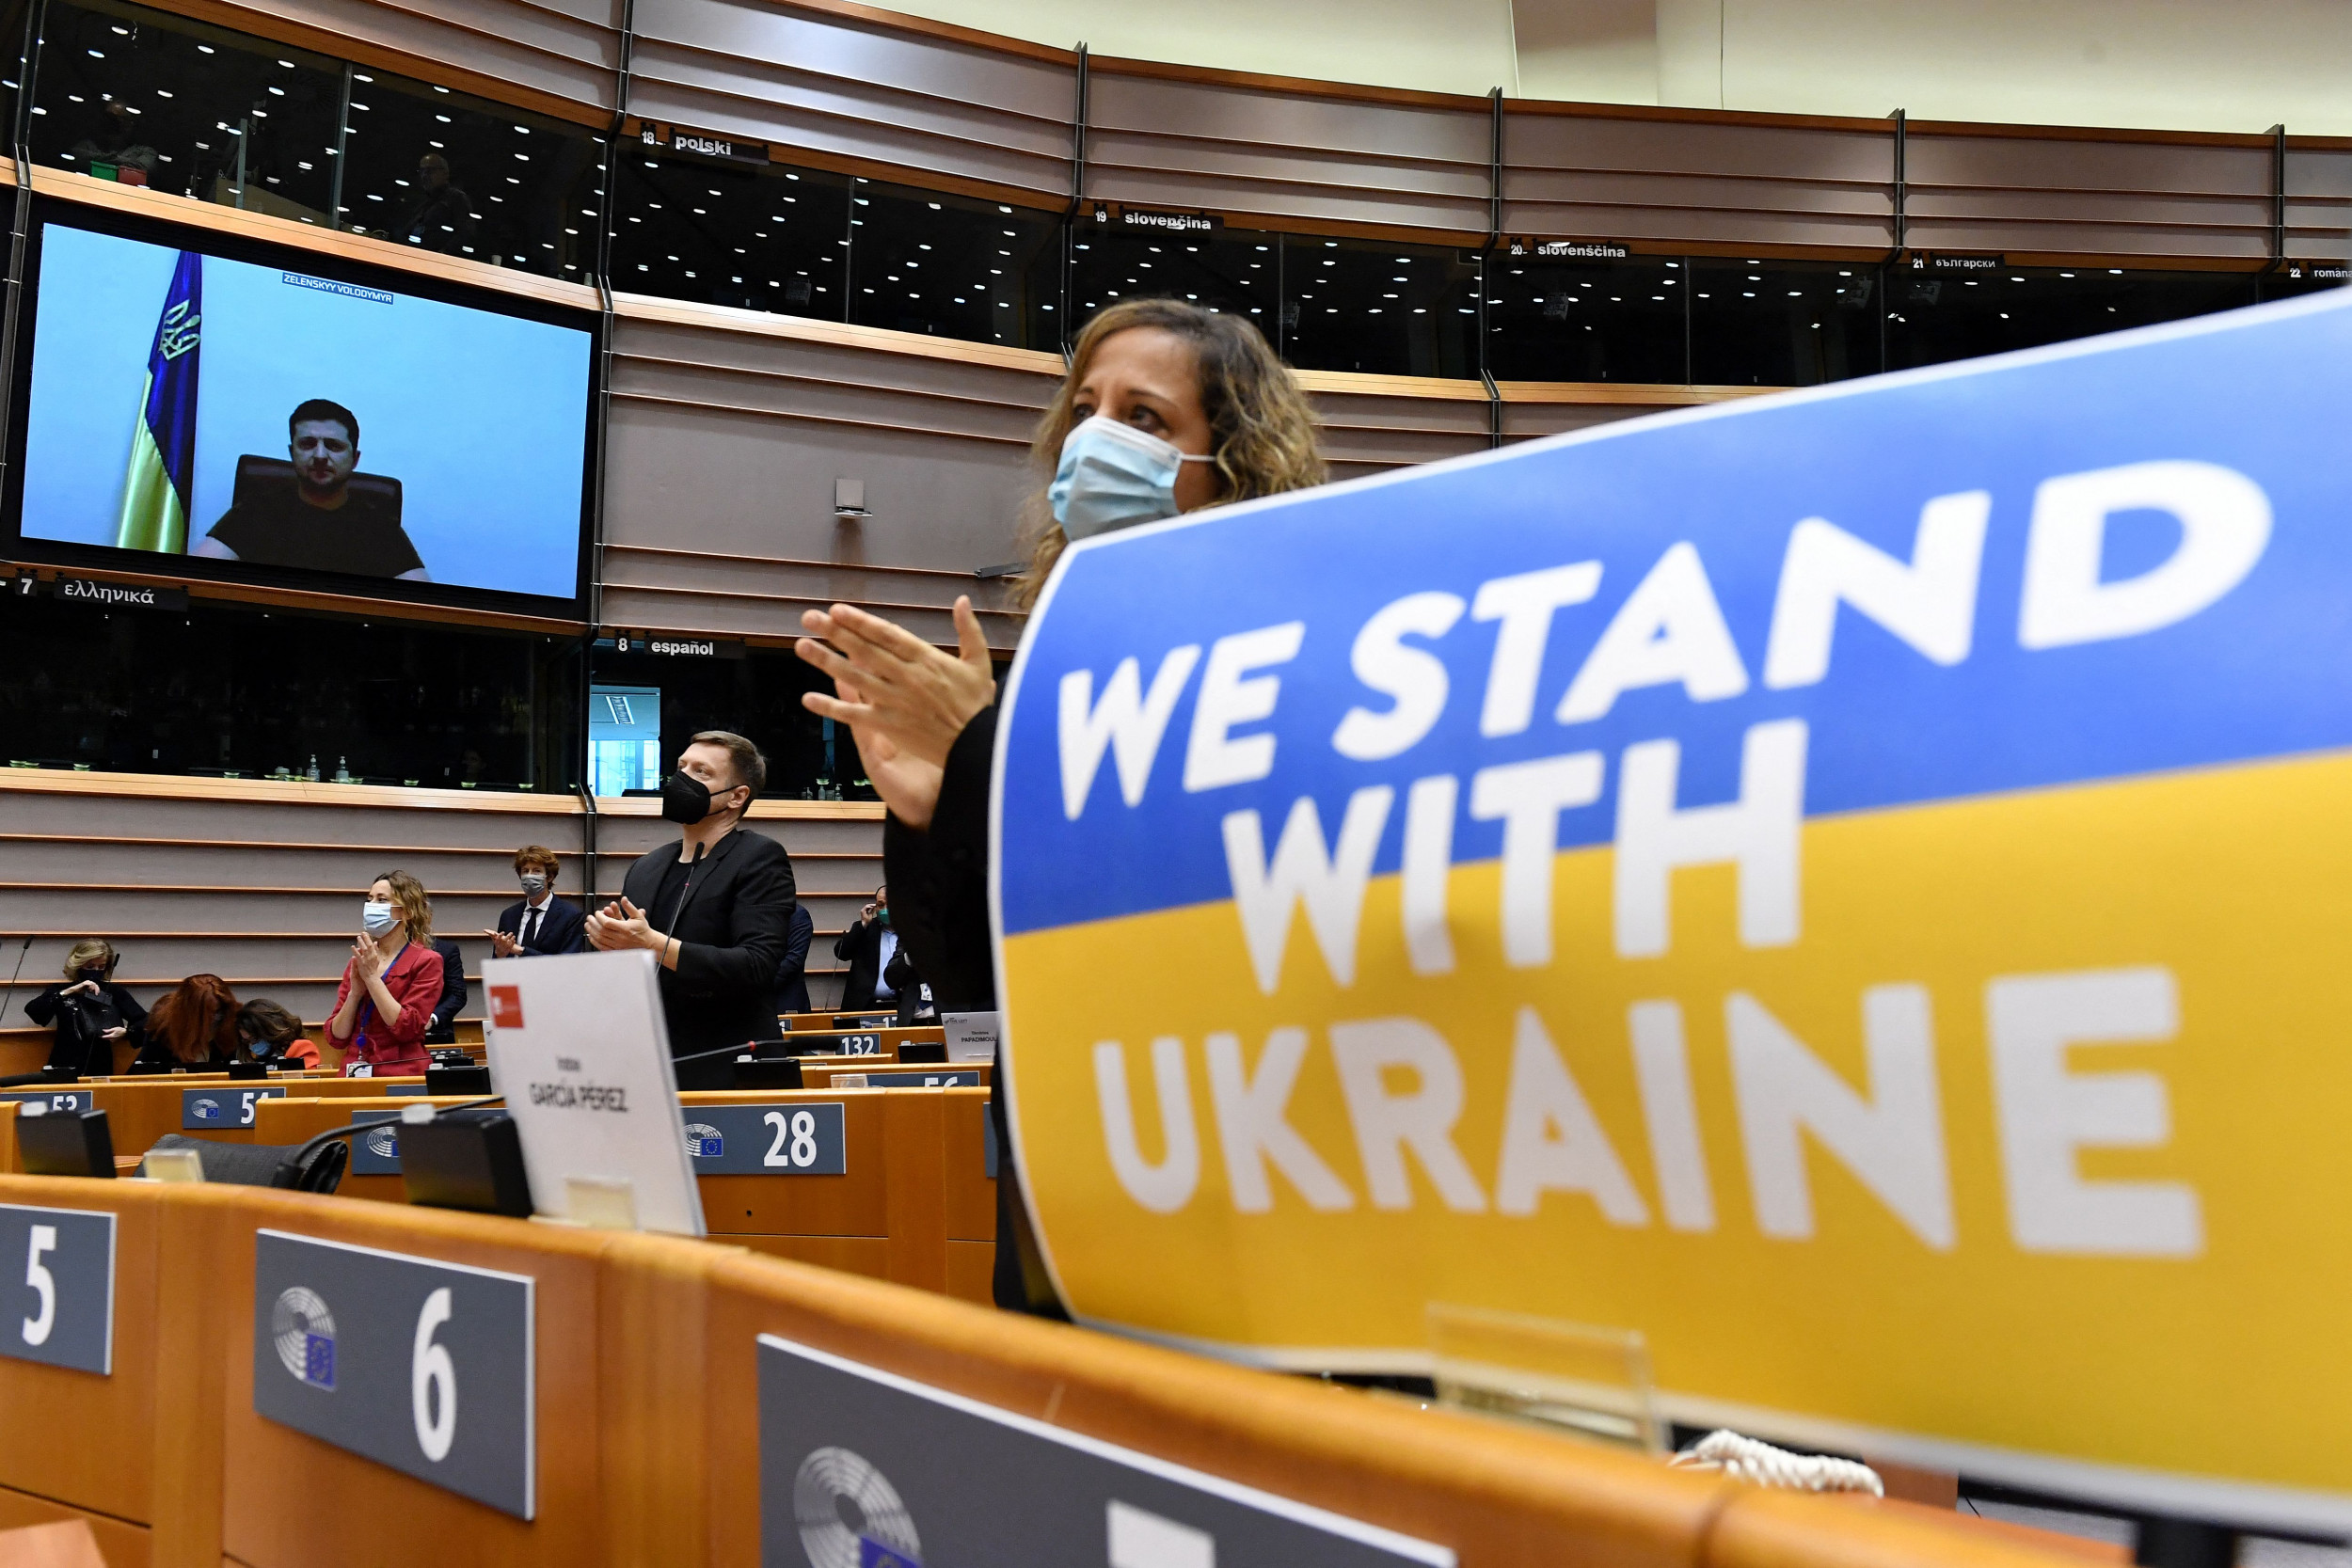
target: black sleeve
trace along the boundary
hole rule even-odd
[[[988,900],[989,857],[988,821],[997,708],[993,705],[972,719],[950,749],[930,831],[915,831],[892,815],[884,824],[884,868],[901,943],[943,1011],[987,1011],[996,1007]]]
[[[788,934],[776,974],[775,984],[781,989],[803,974],[809,947],[813,937],[813,920],[803,908],[796,907],[787,927]]]
[[[462,955],[453,941],[434,944],[443,959],[444,983],[440,998],[434,1009],[434,1015],[445,1024],[453,1022],[468,1002],[469,992],[464,971]]]
[[[59,1008],[59,995],[64,987],[60,984],[53,984],[40,991],[24,1006],[25,1017],[35,1025],[49,1026],[55,1022]]]
[[[726,945],[681,941],[675,972],[677,983],[687,994],[702,996],[767,996],[784,948],[796,902],[794,879],[787,855],[773,841],[754,833],[735,853],[745,858],[730,890]]]
[[[147,1011],[126,988],[109,983],[106,989],[111,1001],[134,1037],[141,1032],[147,1018]]]
[[[911,954],[902,943],[884,971],[883,979],[893,990],[902,992],[920,983],[920,975],[914,964]]]
[[[862,919],[854,922],[838,936],[834,945],[834,954],[837,959],[853,960],[855,948],[866,930],[866,922]]]

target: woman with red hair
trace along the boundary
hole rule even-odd
[[[238,1027],[239,1004],[229,985],[218,975],[202,974],[186,977],[150,1010],[145,1032],[146,1044],[134,1064],[133,1071],[167,1071],[176,1069],[223,1069],[234,1059],[240,1045]]]

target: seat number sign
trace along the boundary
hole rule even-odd
[[[687,1106],[682,1113],[684,1140],[696,1175],[836,1176],[847,1174],[845,1116],[843,1103],[782,1102],[773,1104]]]
[[[0,1204],[0,1355],[104,1375],[111,1372],[117,1220],[110,1212]]]
[[[252,1384],[255,1413],[357,1454],[528,1521],[535,1514],[533,1278],[262,1229],[256,1236]]]
[[[283,1086],[262,1087],[220,1086],[181,1091],[182,1131],[206,1131],[252,1128],[256,1120],[256,1102],[264,1098],[284,1098],[287,1092]]]

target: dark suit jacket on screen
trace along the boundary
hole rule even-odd
[[[539,927],[519,956],[554,955],[580,953],[585,950],[584,915],[579,907],[561,895],[551,895],[541,914]],[[527,900],[512,904],[499,915],[495,928],[511,936],[520,934],[528,905]]]
[[[653,925],[682,943],[675,969],[658,972],[673,1054],[686,1055],[774,1037],[775,1018],[770,1007],[771,991],[796,906],[795,882],[788,857],[780,844],[747,829],[738,829],[720,840],[695,870],[679,911],[661,911]],[[652,919],[663,878],[679,863],[681,845],[675,840],[639,857],[625,878],[624,895]],[[680,1086],[696,1086],[715,1074],[724,1078],[728,1065],[723,1058],[679,1070]]]

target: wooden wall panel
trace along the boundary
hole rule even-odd
[[[1264,217],[1271,228],[1287,218],[1364,224],[1474,243],[1488,230],[1491,119],[1486,101],[1405,93],[1353,93],[1327,85],[1233,77],[1124,60],[1090,60],[1086,196],[1093,199]]]
[[[358,907],[374,875],[399,867],[420,876],[434,897],[437,933],[457,941],[472,979],[490,950],[477,933],[517,897],[511,853],[532,841],[555,848],[564,862],[558,893],[577,897],[582,890],[584,814],[576,799],[356,786],[284,786],[245,782],[11,770],[0,773],[0,899],[8,915],[0,942],[24,950],[23,974],[6,989],[14,1022],[32,995],[59,977],[66,953],[84,935],[106,936],[124,955],[117,975],[148,1006],[187,973],[218,973],[243,999],[268,994],[312,1023],[327,1017],[358,923]],[[878,807],[769,800],[755,806],[753,828],[777,835],[794,854],[819,934],[811,951],[811,984],[819,1006],[834,1006],[840,982],[831,942],[881,879]],[[650,800],[603,802],[599,847],[627,852],[599,862],[599,884],[617,894],[628,855],[675,834]],[[461,1019],[480,1019],[484,1001],[477,982]]]
[[[2285,162],[2287,255],[2294,258],[2342,261],[2352,253],[2352,138],[2312,139],[2289,142]]]
[[[936,641],[954,642],[947,609],[960,593],[989,611],[1003,606],[1006,583],[972,575],[1020,559],[1015,520],[1028,485],[1027,441],[1062,372],[1057,356],[922,341],[920,353],[903,335],[791,323],[751,313],[628,301],[616,327],[602,571],[605,625],[777,637],[797,635],[801,611],[841,596],[869,604]],[[845,524],[832,511],[836,478],[863,479],[870,516]],[[984,614],[992,643],[1009,651],[1019,637],[1017,616]]]
[[[1583,105],[1569,110],[1514,102],[1507,105],[1503,134],[1502,232],[1511,235],[1625,241],[1654,250],[1676,246],[1797,245],[1885,251],[1894,245],[1894,142],[1891,126],[1880,122],[1604,110]]]
[[[1664,412],[1670,409],[1706,404],[1772,393],[1781,388],[1655,387],[1599,384],[1504,382],[1497,384],[1502,399],[1502,436],[1506,445]]]
[[[508,87],[516,101],[543,108],[548,99],[609,114],[616,106],[624,0],[200,0],[168,8],[266,37],[278,37],[437,81],[454,81],[493,92]]]
[[[1489,400],[1482,384],[1420,378],[1300,372],[1299,376],[1324,423],[1324,448],[1334,481],[1352,479],[1416,464],[1488,449],[1491,444]]]
[[[830,160],[845,160],[915,184],[933,175],[1010,188],[1058,207],[1070,195],[1076,87],[1075,55],[1001,40],[987,44],[946,29],[892,25],[866,15],[753,0],[637,0],[629,111],[644,118],[733,134]]]
[[[1912,249],[2136,258],[2259,263],[2269,256],[2273,214],[2273,144],[2268,136],[2128,139],[2122,135],[1914,122],[1906,139],[1906,242]]]

